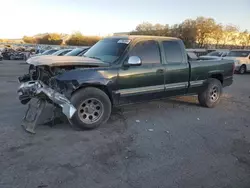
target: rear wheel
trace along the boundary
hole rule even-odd
[[[76,107],[77,110],[73,117],[69,120],[73,128],[82,129],[93,129],[98,127],[109,119],[111,112],[111,102],[109,98],[106,93],[101,90],[97,88],[92,87],[89,87],[82,89],[73,94],[72,98],[71,99],[72,104]]]
[[[222,93],[222,85],[220,81],[216,79],[212,78],[210,79],[208,79],[207,88],[205,90],[198,94],[198,98],[199,102],[202,106],[211,108],[215,106],[219,103]]]
[[[246,65],[241,65],[240,70],[239,68],[239,73],[242,74],[246,73]]]

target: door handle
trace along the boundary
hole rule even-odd
[[[164,73],[164,69],[158,69],[156,72],[156,73],[161,74],[162,74]]]

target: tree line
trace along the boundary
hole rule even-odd
[[[195,18],[197,19],[187,19],[182,22],[183,23],[171,25],[165,24],[153,24],[148,22],[144,22],[136,26],[135,30],[128,33],[128,34],[139,35],[147,35],[164,36],[177,37],[183,40],[187,48],[195,48],[193,47],[204,48],[209,47],[212,45],[216,48],[227,48],[233,46],[244,48],[250,45],[250,33],[246,30],[241,32],[236,26],[232,25],[225,25],[218,23],[212,18],[200,17]],[[39,44],[64,45],[81,46],[90,46],[96,43],[101,38],[96,36],[84,36],[81,32],[77,32],[70,35],[61,34],[55,33],[49,33],[37,35],[32,37],[26,36],[23,37],[23,41],[26,43]]]
[[[164,25],[160,24],[153,24],[148,22],[144,22],[136,26],[135,30],[129,33],[131,34],[142,35],[149,35],[164,36],[177,37],[182,39],[187,47],[191,48],[194,47],[198,47],[202,48],[207,47],[210,45],[214,45],[217,49],[218,47],[222,48],[228,46],[240,46],[243,48],[250,45],[250,33],[246,30],[242,32],[236,26],[230,25],[223,25],[217,22],[212,18],[198,17],[195,19],[187,19],[180,24],[176,24],[171,26],[167,24]]]
[[[80,33],[81,32],[77,32],[70,35],[71,36],[56,33],[52,33],[42,34],[35,36],[29,37],[31,36],[25,36],[24,35],[23,40],[25,43],[34,44],[41,44],[58,45],[62,45],[62,44],[74,46],[90,46],[94,44],[101,39],[97,36],[85,36]]]

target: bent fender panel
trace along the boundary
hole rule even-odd
[[[67,89],[71,90],[66,92],[71,94],[78,89],[82,87],[84,87],[88,85],[97,86],[105,86],[108,90],[109,94],[113,97],[113,92],[114,94],[117,89],[117,83],[118,69],[109,67],[110,68],[95,69],[91,68],[83,69],[76,69],[68,71],[60,75],[56,76],[56,78],[58,81],[66,83],[68,85],[72,85],[75,87],[70,87]]]

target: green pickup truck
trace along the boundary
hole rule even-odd
[[[18,88],[19,99],[24,104],[28,103],[31,98],[35,97],[39,99],[44,99],[51,103],[60,107],[69,120],[72,126],[84,129],[92,129],[97,127],[108,120],[113,106],[134,102],[163,98],[182,95],[198,94],[198,99],[201,105],[207,107],[214,107],[220,100],[222,93],[222,88],[232,84],[235,66],[233,60],[194,60],[190,59],[181,40],[176,38],[149,36],[113,36],[101,40],[88,50],[83,57],[48,56],[31,58],[26,62],[30,64],[29,73],[19,78],[19,81],[23,84]]]

